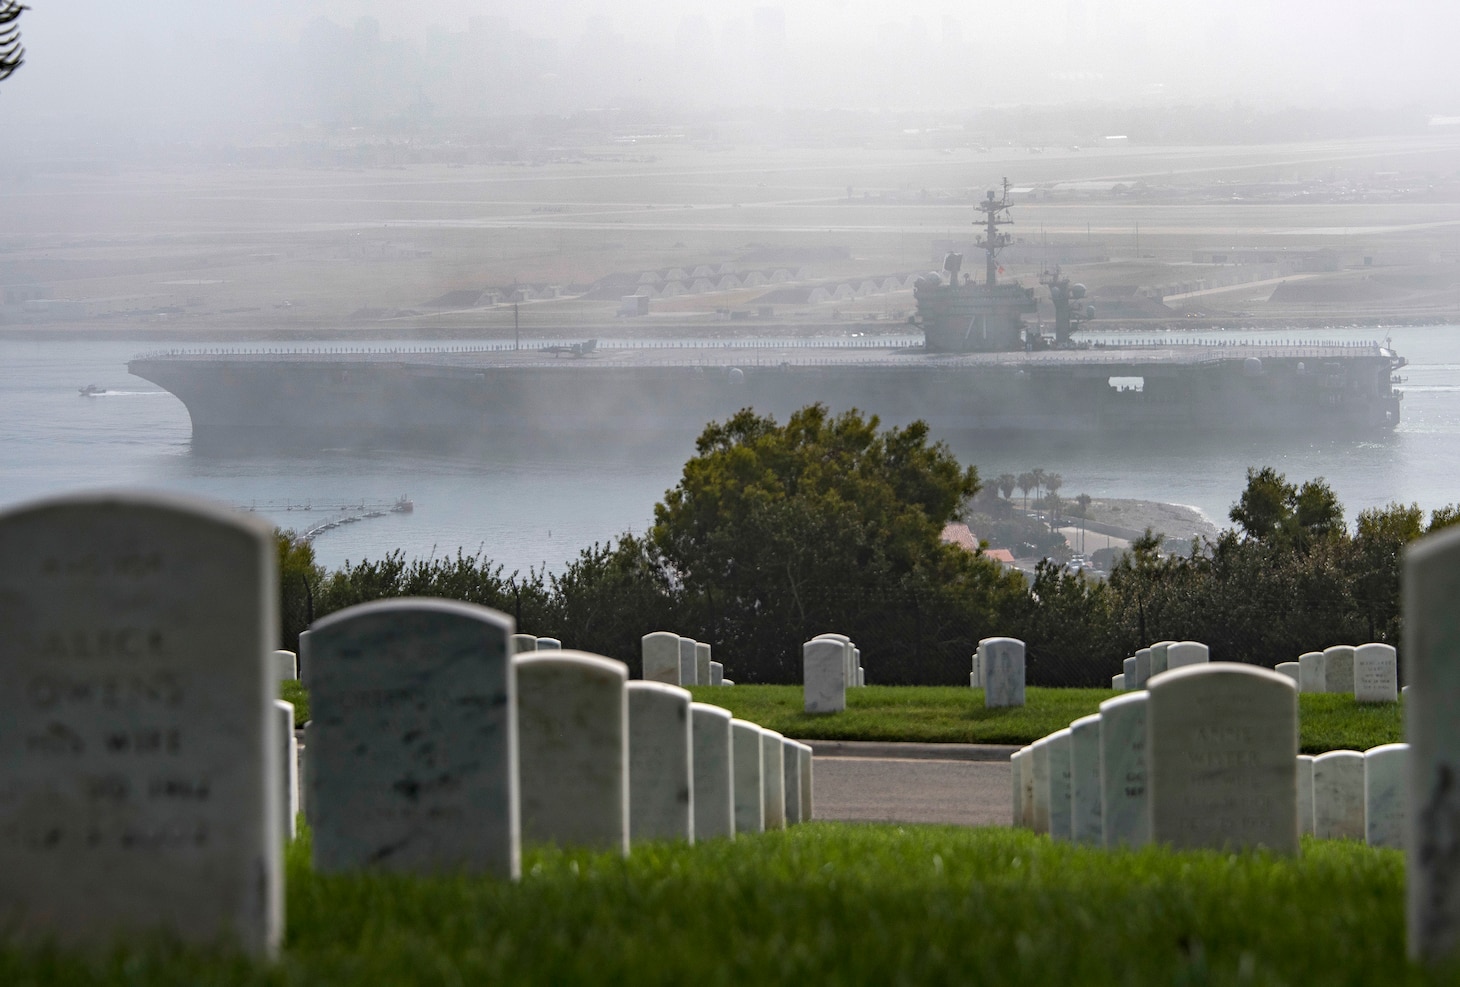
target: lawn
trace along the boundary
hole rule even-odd
[[[1300,859],[1154,849],[1114,853],[1060,844],[1019,830],[813,823],[786,831],[694,846],[638,845],[627,862],[609,855],[529,850],[520,884],[468,877],[315,876],[302,840],[288,858],[288,942],[279,963],[268,965],[142,944],[93,961],[50,953],[0,952],[0,984],[137,985],[593,984],[1290,984],[1357,985],[1434,982],[1404,961],[1403,855],[1350,843],[1305,841]]]

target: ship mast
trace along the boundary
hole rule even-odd
[[[1002,186],[1002,199],[996,200],[994,191],[990,190],[987,194],[986,199],[978,203],[978,208],[986,214],[984,220],[978,222],[984,226],[985,233],[977,243],[986,253],[986,272],[987,284],[991,287],[997,283],[997,253],[1011,242],[1011,234],[999,232],[997,228],[1002,225],[1009,225],[1013,222],[1008,213],[1009,202],[1008,197],[1010,185],[1005,177]]]

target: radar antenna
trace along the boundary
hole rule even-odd
[[[986,252],[986,272],[987,284],[991,287],[997,283],[998,266],[996,258],[999,251],[1012,242],[1010,234],[997,231],[999,226],[1012,224],[1014,220],[1008,215],[1010,185],[1006,177],[1002,183],[1002,199],[995,199],[995,191],[989,190],[985,199],[977,207],[985,214],[985,218],[977,222],[984,226],[985,233],[976,244]]]

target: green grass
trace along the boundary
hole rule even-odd
[[[301,727],[309,720],[309,693],[298,680],[285,680],[280,682],[279,698],[294,705],[294,719],[296,728]]]
[[[1447,982],[1424,975],[1404,961],[1403,855],[1356,844],[1305,840],[1301,859],[1148,849],[1113,853],[1064,845],[1015,830],[815,823],[782,832],[696,846],[640,845],[627,862],[609,855],[536,849],[525,854],[520,884],[465,877],[318,876],[311,872],[304,840],[293,845],[288,866],[288,941],[279,962],[265,966],[211,953],[141,944],[92,960],[46,952],[0,951],[0,984],[13,985],[292,985],[537,984],[1082,984],[1382,984]]]
[[[905,687],[871,686],[847,691],[847,710],[830,716],[805,714],[800,686],[737,685],[732,687],[692,687],[695,700],[722,706],[737,716],[798,739],[1010,744],[1026,744],[1066,726],[1073,720],[1098,711],[1100,702],[1120,693],[1098,689],[1027,688],[1024,707],[985,709],[981,690],[957,687]],[[1308,753],[1347,748],[1358,750],[1403,739],[1401,704],[1361,706],[1348,696],[1300,695],[1301,750]]]

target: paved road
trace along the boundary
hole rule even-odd
[[[1011,769],[1007,761],[948,760],[826,756],[818,755],[814,762],[814,818],[825,820],[956,824],[974,826],[1009,824],[1012,810]]]

